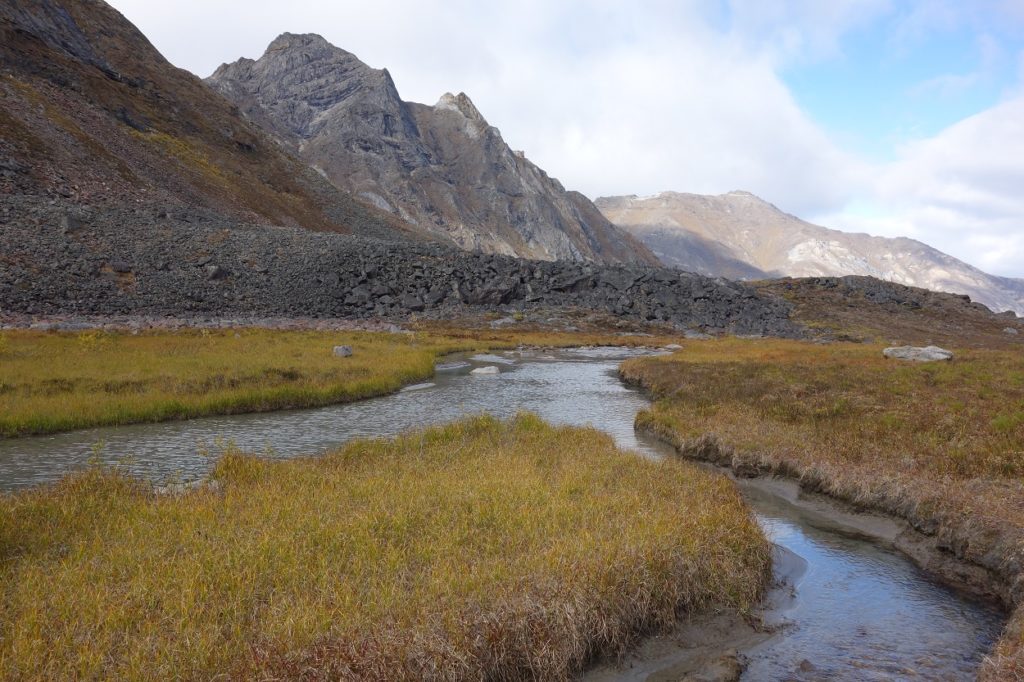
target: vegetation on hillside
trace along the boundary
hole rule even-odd
[[[643,633],[668,627],[683,613],[729,607],[744,610],[756,604],[770,569],[770,547],[730,481],[678,461],[652,462],[616,448],[609,436],[592,429],[550,427],[534,415],[522,414],[505,423],[485,415],[387,440],[357,441],[325,457],[275,462],[228,451],[220,460],[209,484],[180,495],[162,495],[113,471],[89,470],[47,487],[0,498],[0,675],[7,679],[279,679],[283,677],[387,679],[564,679],[595,657],[617,654]]]

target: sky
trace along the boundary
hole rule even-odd
[[[1024,278],[1024,0],[515,0],[392,0],[388,2],[305,0],[111,0],[173,64],[205,77],[222,63],[259,55],[280,32],[317,33],[376,68],[388,68],[403,99],[432,104],[445,92],[465,92],[506,141],[570,188],[592,197],[627,194],[648,195],[666,190],[710,194],[745,189],[804,219],[839,230],[916,238],[993,274]]]

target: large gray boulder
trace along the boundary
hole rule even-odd
[[[921,362],[944,361],[952,360],[954,352],[935,346],[920,347],[906,346],[899,347],[891,347],[884,349],[883,353],[885,357],[892,359],[896,359]]]

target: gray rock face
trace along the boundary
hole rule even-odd
[[[265,128],[339,187],[413,224],[420,231],[448,239],[464,249],[537,259],[657,264],[657,260],[640,242],[611,224],[584,195],[566,191],[561,184],[507,145],[496,128],[491,127],[465,94],[444,94],[434,107],[402,101],[387,70],[376,70],[316,35],[284,34],[273,41],[259,60],[243,59],[222,66],[206,81],[240,108],[249,119]]]
[[[507,256],[475,253],[435,244],[389,241],[293,228],[239,225],[212,211],[179,211],[159,220],[160,230],[152,227],[162,205],[96,208],[87,226],[71,238],[59,227],[67,205],[26,197],[5,199],[0,227],[0,312],[33,315],[121,315],[203,317],[295,317],[402,320],[414,315],[443,318],[467,312],[489,312],[511,305],[518,309],[572,308],[604,312],[639,321],[657,321],[683,329],[798,337],[803,331],[789,320],[790,303],[761,294],[747,285],[638,264],[606,266],[591,263],[534,261]],[[114,256],[132,265],[132,277],[119,276],[106,266]],[[209,266],[219,267],[220,276],[210,280]]]
[[[890,347],[883,350],[883,354],[888,358],[920,362],[945,361],[952,360],[954,353],[936,346],[919,347],[907,346],[900,347]]]

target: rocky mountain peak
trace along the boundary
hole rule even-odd
[[[315,33],[297,34],[284,32],[272,41],[268,46],[265,53],[270,53],[296,49],[312,49],[338,50],[334,46],[321,36]]]
[[[522,155],[514,154],[465,93],[443,95],[435,106],[403,102],[387,70],[375,70],[314,34],[282,34],[256,62],[240,60],[217,71],[207,82],[244,111],[248,119],[271,131],[332,182],[435,237],[446,238],[467,249],[547,260],[588,260],[602,262],[658,262],[644,246],[608,222],[585,196],[570,193]]]
[[[456,111],[468,119],[486,126],[487,122],[468,96],[461,91],[457,96],[450,93],[446,93],[440,98],[435,107],[439,109]]]

